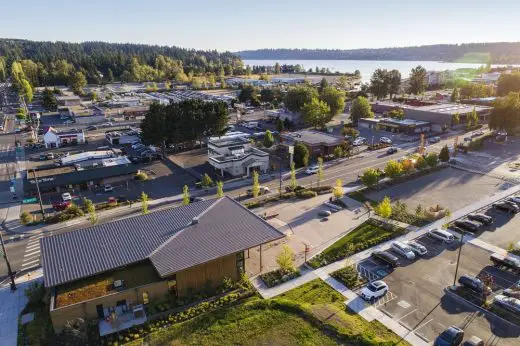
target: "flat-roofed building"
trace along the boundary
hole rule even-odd
[[[269,170],[269,154],[252,146],[249,140],[243,137],[230,137],[220,138],[211,138],[208,142],[208,163],[223,176],[227,173],[232,176],[249,176],[252,170],[256,170],[263,174]]]
[[[324,156],[333,154],[334,147],[340,146],[345,142],[344,138],[339,136],[334,135],[323,132],[312,130],[303,130],[295,132],[281,133],[281,143],[283,147],[292,146],[299,142],[307,146],[311,157]]]
[[[49,127],[47,131],[43,137],[46,148],[55,148],[70,145],[76,145],[85,143],[85,136],[83,130],[71,131],[73,130],[63,131],[59,131],[53,127]]]
[[[467,122],[467,115],[471,113],[475,110],[479,118],[479,122],[483,123],[487,122],[488,117],[491,112],[492,107],[485,106],[454,103],[441,103],[427,102],[416,100],[409,100],[403,103],[388,101],[379,101],[372,103],[372,110],[376,113],[385,115],[392,110],[398,108],[403,110],[405,118],[410,119],[423,121],[431,123],[432,131],[439,132],[445,128],[453,126],[452,121],[454,115],[458,113],[461,125]]]

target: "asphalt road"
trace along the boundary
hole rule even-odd
[[[336,179],[342,179],[344,185],[350,185],[355,184],[357,178],[365,169],[370,167],[377,168],[384,168],[388,160],[401,158],[407,152],[412,152],[418,143],[407,143],[398,146],[406,148],[400,149],[397,153],[390,155],[386,155],[386,149],[382,149],[374,152],[365,152],[353,158],[330,166],[324,170],[324,178],[321,182],[322,185],[335,185]],[[6,246],[6,250],[11,261],[13,270],[22,271],[28,268],[35,268],[39,263],[39,247],[38,238],[44,235],[39,235],[32,238],[10,242]],[[297,173],[298,185],[317,185],[317,175],[306,175],[305,172]],[[271,193],[277,193],[279,186],[279,178],[278,174],[274,174],[269,181],[261,183],[264,186],[270,187]],[[248,186],[235,189],[228,189],[224,186],[225,191],[227,195],[235,198],[244,196],[245,198]],[[88,227],[90,223],[86,222],[85,223],[62,229],[58,232],[66,232]],[[0,147],[4,143],[14,142],[14,134],[0,136]],[[210,199],[216,195],[200,190],[198,191],[192,191],[192,195],[203,196]],[[0,263],[0,278],[7,274],[5,263]],[[435,149],[439,148],[446,144],[452,143],[452,140],[444,140],[434,145]],[[99,222],[106,222],[116,220],[113,216],[102,217],[101,213]],[[285,173],[282,183],[282,190],[289,184],[289,176]],[[128,210],[128,214],[123,215],[125,216],[138,214],[139,211],[133,210]],[[177,205],[179,203],[174,203],[160,207],[165,208]],[[11,235],[6,234],[7,238]],[[157,208],[151,210],[157,210]]]

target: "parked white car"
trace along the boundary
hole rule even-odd
[[[67,192],[62,194],[62,199],[64,202],[71,201],[72,199],[72,197],[70,193]]]
[[[306,171],[305,170],[306,174],[310,175],[315,174],[318,172],[319,168],[319,166],[317,165],[312,165],[311,167],[310,165]]]
[[[432,237],[432,238],[448,243],[454,242],[455,238],[452,234],[446,231],[439,229],[436,228],[429,231],[428,232],[428,236]]]
[[[362,137],[359,137],[355,139],[352,144],[355,146],[359,146],[365,144],[366,144],[366,138]]]
[[[105,184],[103,187],[103,190],[106,194],[107,192],[111,192],[113,191],[113,187],[109,184]]]
[[[415,255],[411,247],[404,243],[399,241],[396,241],[392,243],[391,248],[394,252],[401,256],[410,260],[411,260],[415,259]]]
[[[392,144],[392,140],[386,137],[381,137],[380,140],[381,143],[390,144]]]
[[[426,247],[414,241],[408,241],[406,243],[416,255],[421,256],[423,256],[427,254],[428,253]]]
[[[388,286],[384,281],[378,280],[370,283],[365,287],[362,289],[361,294],[360,292],[362,298],[369,301],[373,301],[385,295],[388,291]]]

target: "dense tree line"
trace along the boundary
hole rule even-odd
[[[401,73],[397,70],[376,69],[373,74],[371,78],[370,85],[370,92],[378,99],[384,99],[389,94],[391,98],[395,95],[399,93],[401,82]]]
[[[499,42],[496,43],[443,44],[408,47],[342,50],[338,49],[266,49],[242,51],[235,53],[244,59],[275,60],[305,59],[306,60],[395,60],[418,61],[457,61],[462,59],[466,62],[488,63],[488,62],[500,64],[513,63],[520,63],[520,42]]]
[[[497,95],[504,96],[511,92],[520,92],[520,72],[515,72],[511,74],[502,74],[499,79],[497,85]]]
[[[190,77],[210,74],[216,76],[230,75],[245,72],[240,58],[228,52],[220,53],[216,51],[205,51],[163,46],[156,46],[140,44],[92,42],[76,43],[54,42],[40,42],[24,40],[6,39],[0,39],[0,80],[5,79],[11,66],[14,62],[20,62],[26,78],[32,86],[60,84],[68,84],[76,72],[81,72],[89,83],[111,82],[115,80],[132,81],[160,81],[168,79],[175,79],[181,81],[187,81]]]
[[[506,96],[497,98],[494,103],[494,107],[489,118],[489,125],[491,129],[505,130],[508,132],[513,132],[519,128],[520,124],[520,92],[511,92]]]
[[[175,145],[181,143],[199,141],[206,137],[220,135],[224,134],[227,125],[228,117],[228,108],[226,103],[222,101],[212,102],[206,102],[196,99],[192,99],[168,105],[161,105],[157,103],[152,104],[145,118],[141,123],[142,137],[145,143],[155,145],[161,147],[164,153],[167,145]]]

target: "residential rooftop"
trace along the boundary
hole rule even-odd
[[[149,259],[158,275],[163,278],[188,268],[214,260],[221,257],[246,250],[285,237],[282,233],[229,197],[203,201],[180,207],[164,210],[93,226],[82,230],[64,233],[40,239],[42,263],[45,287],[53,287],[114,270],[118,268]]]

